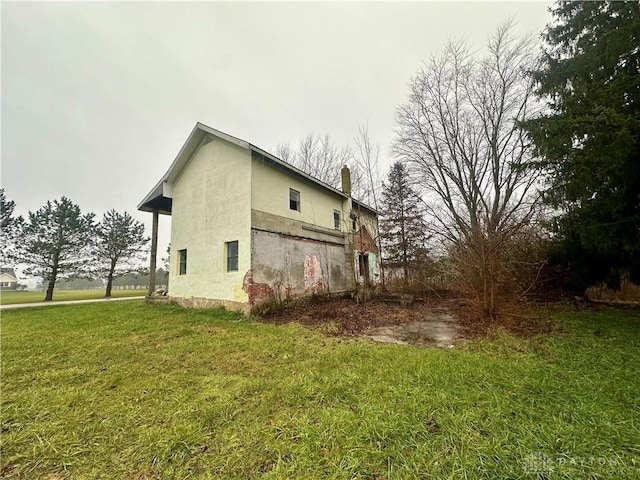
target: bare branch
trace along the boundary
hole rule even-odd
[[[533,95],[533,81],[525,73],[535,60],[531,37],[520,37],[513,34],[513,25],[509,22],[501,26],[489,40],[487,56],[477,59],[465,44],[460,42],[448,44],[441,55],[432,57],[411,81],[407,101],[396,110],[396,137],[392,150],[397,158],[405,162],[429,204],[430,217],[438,234],[457,246],[457,255],[472,263],[479,274],[484,307],[492,311],[497,278],[501,256],[498,247],[531,222],[538,206],[538,195],[534,188],[538,175],[523,167],[530,159],[530,147],[519,125],[538,108]]]

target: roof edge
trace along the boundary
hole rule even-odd
[[[182,171],[191,156],[206,134],[211,135],[231,143],[245,149],[249,150],[249,143],[220,131],[212,128],[200,122],[197,122],[166,172],[137,206],[137,209],[141,211],[152,211],[148,204],[163,195],[163,183],[176,176]]]
[[[137,209],[141,211],[150,211],[154,210],[148,205],[153,201],[163,197],[163,183],[177,176],[187,164],[188,160],[203,139],[205,135],[211,135],[265,157],[276,164],[281,166],[292,173],[335,194],[344,198],[350,198],[350,196],[338,189],[314,177],[268,152],[246,141],[220,131],[200,122],[197,122],[166,172],[138,205]],[[351,196],[353,203],[378,215],[376,210]]]
[[[332,186],[320,180],[290,164],[282,160],[270,153],[252,144],[249,144],[250,150],[254,151],[268,158],[275,163],[280,165],[289,170],[293,173],[334,193],[344,198],[348,198],[348,195]]]

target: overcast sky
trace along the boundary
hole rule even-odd
[[[290,3],[1,3],[2,53],[1,184],[21,215],[39,209],[46,201],[66,196],[99,218],[107,210],[127,211],[145,223],[150,233],[151,214],[136,211],[137,205],[168,168],[197,121],[272,151],[281,142],[295,143],[308,133],[328,134],[340,145],[353,143],[359,125],[367,124],[372,138],[380,144],[384,166],[389,166],[395,108],[405,100],[407,83],[429,57],[437,52],[451,39],[464,39],[479,50],[499,24],[512,17],[522,32],[539,33],[550,20],[549,2]],[[163,253],[169,240],[170,218],[161,216],[160,248]]]

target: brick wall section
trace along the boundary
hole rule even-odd
[[[253,276],[250,269],[245,276],[243,282],[243,289],[248,296],[248,301],[251,306],[255,305],[256,303],[266,299],[272,297],[274,293],[273,289],[266,283],[253,283]]]
[[[376,244],[369,233],[366,227],[362,226],[359,231],[354,233],[354,246],[357,251],[370,252],[378,253],[378,248]]]

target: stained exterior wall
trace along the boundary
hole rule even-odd
[[[356,274],[356,280],[359,285],[365,284],[365,277],[359,273],[358,254],[366,254],[368,258],[369,271],[368,272],[368,279],[371,285],[377,285],[381,283],[380,254],[378,247],[379,243],[378,239],[379,233],[377,216],[367,209],[358,207],[356,204],[352,210],[356,218],[356,229],[349,238],[349,242],[353,252],[353,267]],[[358,238],[358,232],[363,231],[363,226],[368,234],[367,239],[362,238]]]
[[[364,284],[364,277],[358,275],[358,254],[364,250],[355,246],[352,212],[356,221],[356,232],[364,226],[371,235],[373,247],[364,249],[368,257],[369,272],[369,284],[378,284],[380,280],[380,256],[376,246],[378,232],[377,217],[367,208],[352,207],[352,200],[309,184],[275,168],[270,164],[254,157],[252,179],[252,268],[245,280],[245,290],[249,291],[250,302],[254,303],[270,295],[281,298],[318,292],[322,289],[333,292],[354,290],[356,283]],[[290,187],[300,192],[301,212],[289,209],[289,191]],[[339,211],[341,219],[339,231],[334,229],[333,210]]]
[[[347,248],[347,239],[350,226],[350,199],[315,185],[277,168],[259,158],[254,157],[252,176],[252,266],[245,279],[245,289],[249,294],[249,301],[253,304],[269,296],[282,299],[313,293],[337,293],[351,290],[354,285],[352,258]],[[288,191],[292,188],[300,193],[300,211],[290,209]],[[335,229],[334,210],[340,213],[339,229]]]
[[[349,200],[330,191],[309,183],[254,157],[251,181],[252,209],[264,212],[334,230],[333,210],[338,210],[341,215],[341,228],[344,232],[344,220],[349,214]],[[290,187],[300,192],[300,211],[290,210],[289,205],[289,191]]]
[[[253,229],[252,234],[252,268],[245,279],[245,288],[248,292],[250,304],[256,303],[270,296],[280,300],[305,295],[342,292],[351,290],[351,278],[352,274],[343,243],[316,240],[263,231]]]
[[[180,298],[218,299],[233,302],[246,303],[249,297],[243,289],[244,274],[250,269],[251,221],[251,160],[249,151],[215,137],[211,142],[200,147],[194,154],[173,185],[173,194],[171,240],[170,296]],[[225,242],[239,241],[238,272],[226,272]],[[187,275],[179,275],[179,252],[182,248],[187,250]]]

